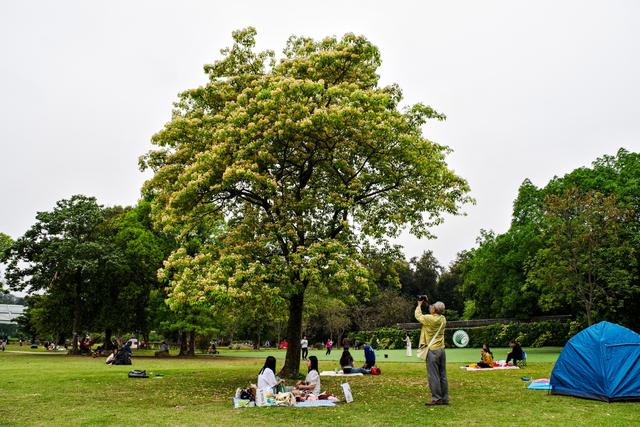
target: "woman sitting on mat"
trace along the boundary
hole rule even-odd
[[[294,395],[298,396],[302,396],[310,394],[317,396],[320,394],[321,386],[320,378],[318,368],[318,360],[316,356],[309,356],[307,360],[308,373],[304,381],[299,381],[296,385],[293,391]]]
[[[352,356],[350,353],[348,348],[345,348],[340,359],[340,364],[344,375],[345,374],[350,374],[361,373],[366,374],[370,372],[370,370],[363,368],[353,368],[354,361]]]
[[[257,388],[267,390],[265,391],[273,392],[273,388],[282,383],[283,381],[278,379],[275,375],[276,365],[276,359],[272,356],[268,356],[263,367],[260,371],[258,377]]]
[[[481,353],[481,360],[477,363],[478,367],[483,368],[492,368],[493,366],[493,354],[487,344],[483,344],[483,345]]]

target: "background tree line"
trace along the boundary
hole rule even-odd
[[[373,284],[366,293],[336,296],[319,287],[309,291],[301,329],[313,341],[320,342],[330,337],[336,342],[349,332],[375,329],[411,321],[415,298],[422,293],[446,302],[448,319],[509,317],[525,319],[544,314],[569,314],[586,325],[605,318],[639,330],[637,312],[640,307],[640,284],[638,272],[640,201],[640,155],[621,150],[615,155],[598,158],[590,168],[582,168],[552,180],[542,189],[525,180],[517,193],[510,230],[502,234],[482,231],[476,248],[460,252],[454,262],[444,268],[430,251],[407,261],[398,246],[367,247],[361,252]],[[248,341],[260,345],[267,340],[274,342],[286,337],[287,308],[283,300],[265,295],[248,297],[242,304],[221,300],[216,304],[167,304],[167,281],[156,273],[176,245],[175,237],[155,230],[150,218],[150,204],[142,200],[135,208],[101,207],[92,197],[76,196],[59,202],[52,211],[39,213],[32,228],[16,241],[2,234],[6,272],[3,279],[12,289],[30,292],[26,299],[29,309],[21,322],[23,333],[64,341],[90,331],[99,331],[108,342],[113,335],[135,334],[147,339],[152,330],[181,345],[182,354],[191,354],[211,338]],[[207,244],[211,236],[193,229],[186,250],[196,253],[200,245]],[[4,302],[22,302],[8,295]]]
[[[545,314],[569,314],[588,325],[604,319],[640,330],[640,323],[637,313],[640,308],[640,277],[638,273],[638,259],[640,252],[640,154],[620,149],[615,156],[606,155],[593,162],[592,167],[579,168],[562,177],[554,177],[544,188],[538,188],[527,179],[520,186],[514,206],[510,229],[501,235],[483,230],[478,239],[478,247],[461,253],[452,268],[461,271],[460,280],[456,283],[464,298],[464,315],[469,318],[515,317],[522,318]]]
[[[144,200],[134,207],[104,207],[91,197],[78,195],[58,202],[52,210],[38,213],[34,225],[22,236],[15,241],[3,234],[2,262],[6,267],[6,293],[9,289],[28,293],[24,299],[3,293],[3,302],[25,304],[29,307],[19,322],[22,335],[28,339],[39,339],[61,343],[69,340],[75,352],[84,334],[99,335],[108,347],[114,337],[135,335],[148,342],[151,331],[179,345],[181,354],[194,354],[196,348],[206,347],[210,339],[249,341],[259,346],[267,340],[273,343],[286,337],[287,312],[282,300],[253,296],[242,304],[221,301],[212,307],[208,304],[167,304],[168,291],[167,284],[157,272],[176,245],[175,237],[155,230],[150,219],[150,204]],[[410,320],[415,295],[423,293],[437,294],[441,267],[431,252],[427,252],[419,259],[405,260],[399,247],[382,249],[368,248],[364,255],[375,285],[363,299],[341,298],[316,292],[310,294],[303,322],[303,330],[312,340],[321,341],[331,338],[337,341],[348,331],[376,328]],[[193,251],[210,237],[195,231],[189,237],[187,249]]]

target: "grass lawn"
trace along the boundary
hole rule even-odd
[[[498,425],[638,425],[640,421],[640,403],[606,403],[549,395],[545,392],[527,390],[521,376],[534,378],[548,377],[559,349],[529,349],[529,366],[521,370],[486,372],[466,372],[458,368],[462,363],[476,360],[479,351],[475,349],[447,350],[451,402],[449,406],[429,407],[423,406],[430,396],[425,385],[425,368],[416,358],[406,358],[400,350],[386,352],[390,358],[384,359],[385,350],[377,352],[383,375],[349,378],[356,402],[332,408],[260,408],[234,409],[230,398],[236,388],[254,381],[265,356],[274,353],[281,367],[284,351],[224,351],[221,356],[190,359],[135,357],[133,366],[107,366],[102,359],[66,356],[54,353],[33,354],[0,352],[0,425],[208,425],[223,426],[266,425],[311,425],[398,426],[435,423],[439,425],[464,425],[471,423]],[[341,397],[340,378],[322,377],[322,388]],[[145,369],[155,375],[148,379],[128,379],[127,372],[132,368]],[[324,351],[311,351],[320,357],[320,370],[333,369],[338,364],[325,360]],[[502,358],[507,349],[495,349],[496,357]],[[339,357],[336,350],[329,356],[333,361]],[[361,352],[354,352],[361,359]]]
[[[285,350],[266,349],[262,349],[258,351],[236,350],[229,350],[222,348],[220,352],[222,356],[244,357],[259,358],[263,359],[269,355],[273,355],[280,360],[284,360]],[[377,362],[384,362],[425,363],[416,357],[415,349],[412,350],[413,357],[407,357],[404,349],[400,350],[376,350]],[[529,348],[525,349],[529,361],[534,362],[547,362],[554,363],[562,349],[558,347],[544,347],[542,348]],[[480,358],[480,349],[466,349],[448,349],[446,353],[448,363],[469,363],[478,361]],[[309,355],[316,355],[320,362],[325,361],[335,361],[334,365],[331,365],[330,368],[336,367],[342,353],[340,349],[332,350],[331,355],[326,355],[326,350],[310,350]],[[504,348],[492,348],[496,360],[505,358],[510,349]],[[364,355],[363,350],[353,350],[351,352],[356,362],[364,362]]]

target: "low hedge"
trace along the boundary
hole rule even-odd
[[[506,324],[497,324],[480,327],[464,329],[469,336],[469,343],[467,347],[478,348],[485,343],[492,347],[507,347],[510,340],[514,339],[524,347],[563,346],[570,337],[574,335],[582,329],[581,325],[575,321],[565,324],[558,321],[547,320],[538,322],[526,323],[513,322]],[[420,330],[405,331],[392,326],[391,328],[383,328],[373,331],[365,331],[353,332],[348,335],[350,342],[369,343],[375,348],[384,349],[401,349],[406,347],[405,337],[408,333],[414,348],[418,345]],[[445,332],[445,343],[447,347],[453,347],[452,337],[455,330],[448,328]]]
[[[387,328],[383,328],[373,331],[364,331],[352,332],[348,334],[349,341],[353,344],[357,342],[361,344],[368,343],[375,349],[397,349],[406,348],[405,337],[408,333],[414,346],[417,345],[421,331],[417,330],[406,331],[393,327],[389,327]]]
[[[469,336],[469,347],[481,347],[484,342],[491,347],[508,347],[510,340],[514,339],[524,347],[564,346],[568,339],[580,330],[575,325],[548,320],[539,322],[525,323],[518,323],[514,322],[506,324],[498,324],[475,328],[465,329]],[[447,330],[447,343],[452,343],[452,336],[455,330]]]

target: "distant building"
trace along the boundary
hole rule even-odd
[[[0,304],[0,335],[7,335],[11,336],[15,334],[17,330],[17,326],[16,319],[22,315],[26,309],[26,306],[9,304]]]

